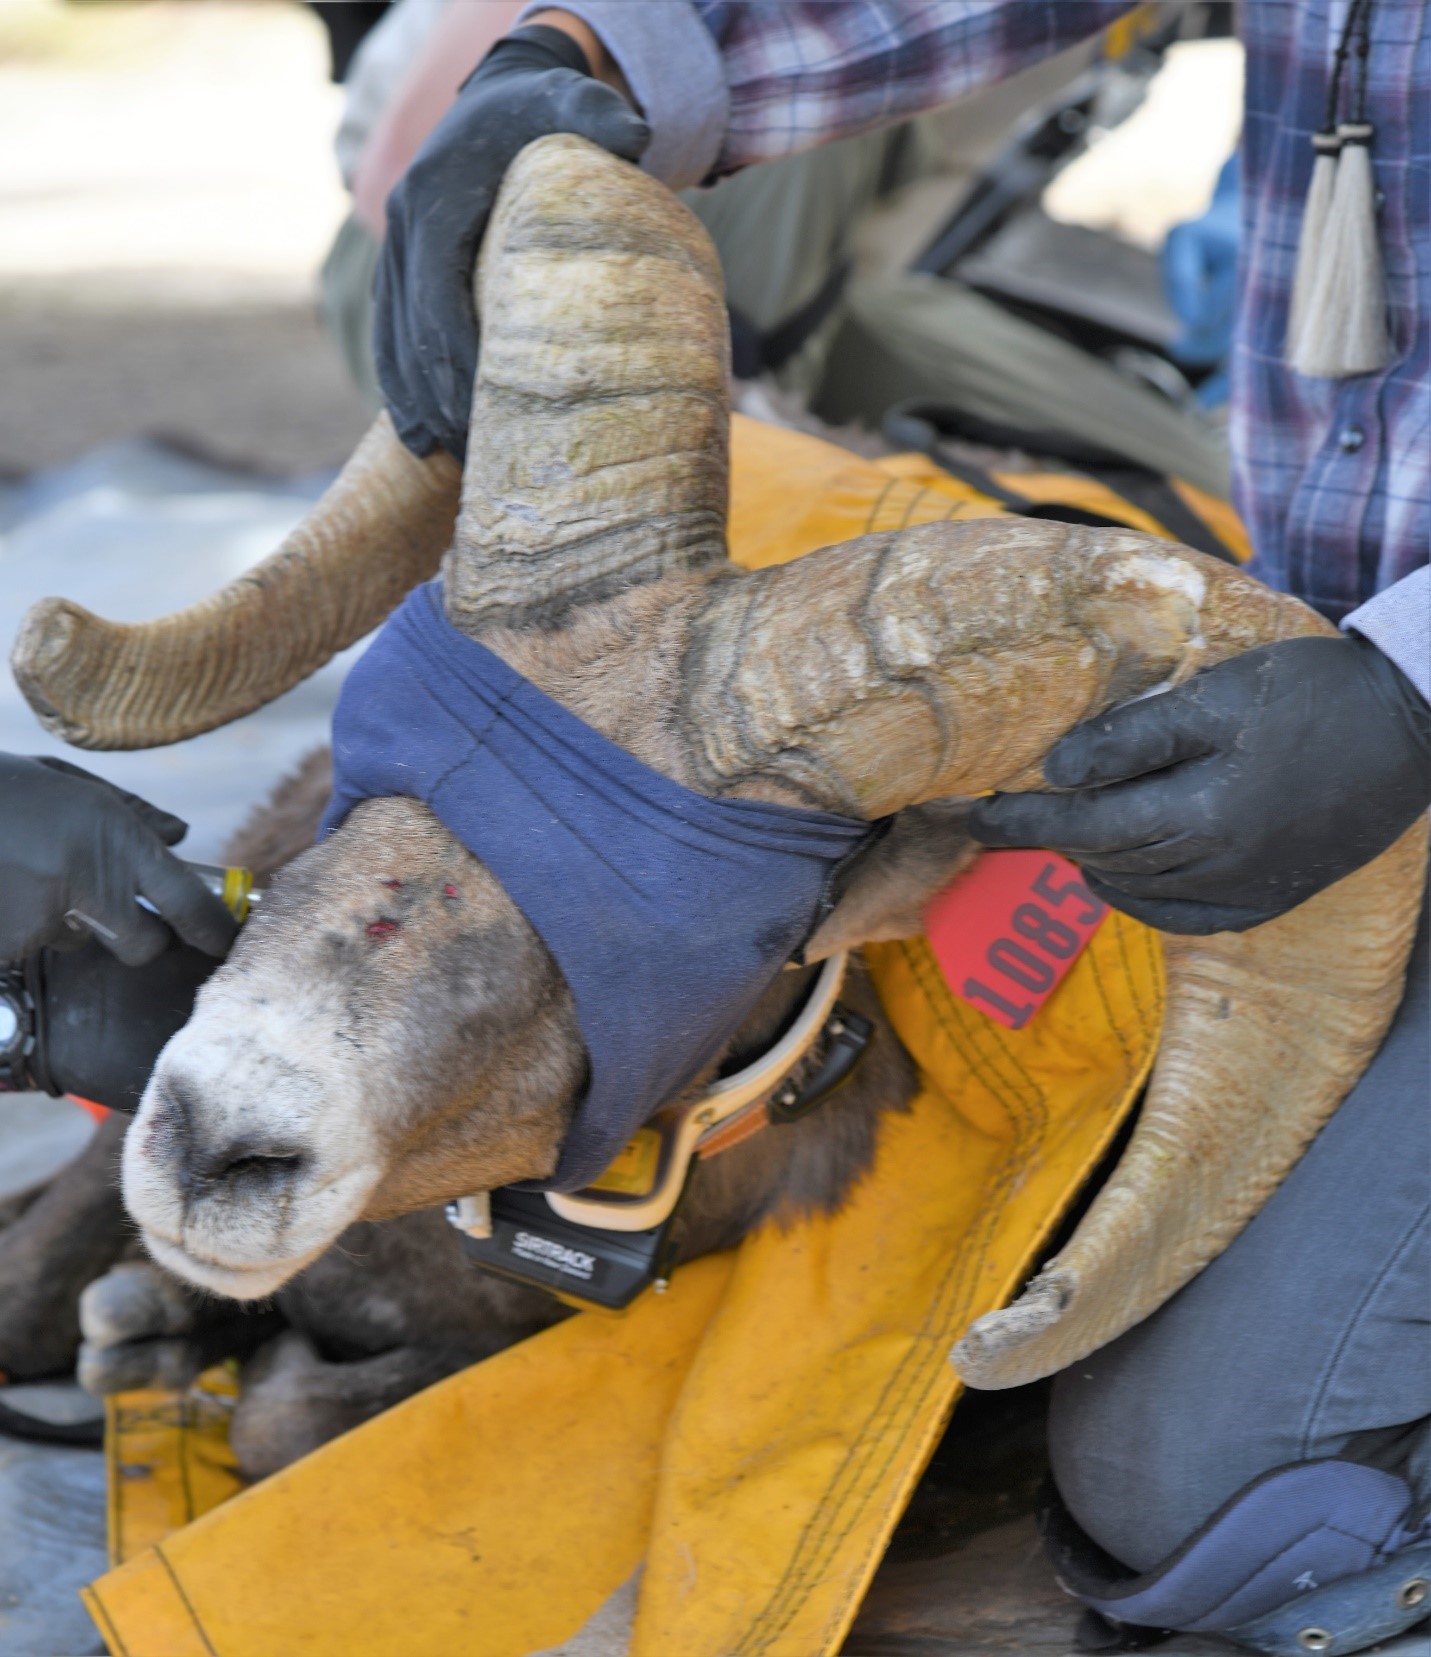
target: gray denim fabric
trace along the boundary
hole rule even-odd
[[[1343,628],[1363,635],[1390,657],[1427,699],[1431,701],[1431,567],[1421,567],[1373,597],[1344,620]]]
[[[1407,1478],[1423,1503],[1431,1504],[1431,1034],[1427,918],[1424,910],[1405,997],[1389,1035],[1364,1077],[1264,1209],[1225,1253],[1151,1319],[1057,1378],[1050,1417],[1051,1456],[1058,1487],[1078,1523],[1110,1554],[1138,1572],[1158,1565],[1229,1498],[1260,1474],[1287,1463],[1332,1456],[1369,1462]]]

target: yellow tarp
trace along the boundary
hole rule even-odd
[[[105,1399],[105,1438],[109,1564],[121,1564],[223,1502],[243,1488],[229,1444],[228,1421],[239,1391],[236,1378],[227,1368],[210,1369],[186,1392],[154,1390],[128,1392]]]
[[[1007,1301],[1122,1119],[1154,1057],[1162,1010],[1161,956],[1155,936],[1113,914],[1058,991],[1025,1030],[1010,1033],[951,996],[922,940],[867,951],[884,1005],[919,1067],[923,1086],[910,1112],[886,1119],[875,1167],[839,1215],[757,1232],[733,1252],[679,1269],[666,1295],[647,1294],[621,1319],[584,1313],[424,1392],[145,1550],[95,1583],[86,1598],[116,1657],[517,1657],[557,1651],[580,1630],[636,1657],[820,1657],[837,1649],[959,1390],[947,1351],[972,1319]],[[999,510],[922,461],[864,462],[810,438],[736,421],[732,552],[744,564],[767,564],[876,527]]]
[[[764,567],[858,535],[937,521],[1008,516],[998,501],[943,471],[931,458],[911,453],[869,462],[816,438],[735,416],[732,426],[732,476],[729,533],[732,558],[748,567]],[[1080,508],[1146,532],[1174,538],[1163,523],[1094,478],[1066,472],[989,472],[991,482],[1035,502]],[[1251,554],[1244,528],[1231,506],[1179,479],[1169,479],[1171,492],[1235,558],[1244,562]]]

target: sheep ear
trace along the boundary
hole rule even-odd
[[[855,860],[835,908],[814,932],[803,954],[811,963],[864,943],[915,936],[923,930],[923,913],[929,901],[975,858],[978,848],[966,830],[971,800],[952,799],[909,807],[897,814],[888,832]]]

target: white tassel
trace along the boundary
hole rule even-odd
[[[1311,304],[1312,295],[1319,283],[1328,254],[1326,228],[1333,196],[1340,142],[1334,133],[1318,133],[1313,136],[1315,159],[1304,210],[1288,317],[1286,340],[1286,358],[1294,368],[1298,366],[1298,346]]]
[[[1290,340],[1289,365],[1304,375],[1339,379],[1374,371],[1391,360],[1391,348],[1387,331],[1385,276],[1377,232],[1375,190],[1368,145],[1373,130],[1367,124],[1350,124],[1337,129],[1342,145],[1322,238],[1326,256],[1317,261],[1317,274],[1305,299],[1296,334]]]

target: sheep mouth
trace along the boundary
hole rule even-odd
[[[366,1207],[381,1170],[363,1164],[329,1176],[270,1208],[268,1213],[244,1212],[253,1205],[225,1203],[215,1194],[196,1207],[175,1199],[176,1193],[145,1180],[131,1182],[126,1170],[125,1187],[126,1207],[139,1226],[144,1244],[157,1264],[185,1280],[237,1301],[260,1299],[271,1294],[322,1254]],[[307,1211],[307,1224],[290,1228],[288,1218],[297,1207]]]
[[[251,1263],[217,1259],[197,1252],[183,1244],[176,1243],[142,1228],[142,1237],[146,1248],[156,1264],[187,1282],[230,1299],[248,1301],[264,1299],[274,1293],[321,1254],[328,1245],[326,1240],[302,1254],[287,1258]]]

